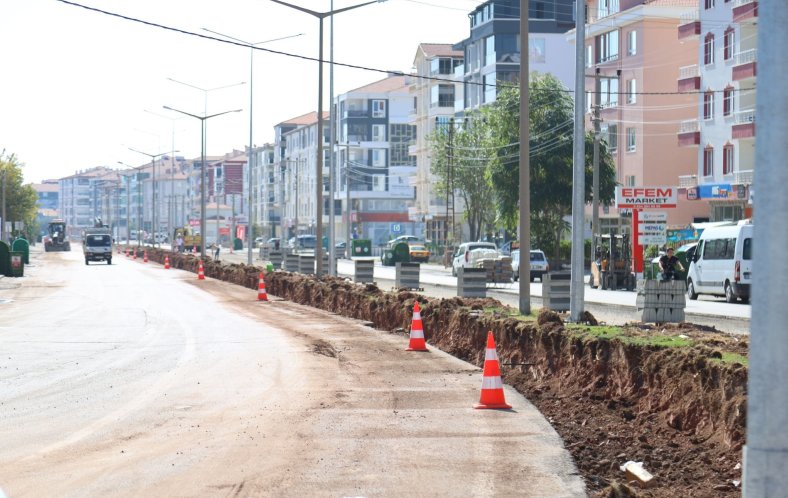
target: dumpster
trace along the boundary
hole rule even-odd
[[[29,242],[21,237],[14,240],[11,245],[11,250],[17,252],[23,253],[23,260],[24,264],[29,264]]]
[[[24,253],[12,251],[10,254],[10,277],[24,277]]]
[[[237,251],[242,250],[243,250],[243,240],[239,238],[235,238],[233,242],[233,249]]]
[[[0,241],[0,275],[10,276],[10,245],[4,241]]]
[[[372,247],[370,239],[353,239],[351,242],[351,257],[372,257]]]
[[[407,242],[399,242],[383,250],[381,257],[381,261],[384,266],[394,266],[398,263],[410,263],[410,250]]]

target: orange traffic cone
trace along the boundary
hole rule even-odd
[[[204,269],[202,260],[199,261],[198,274],[198,280],[204,280],[205,278]]]
[[[170,269],[170,263],[168,255],[165,255],[164,269]]]
[[[268,299],[265,285],[263,273],[261,271],[259,275],[258,292],[258,300],[261,301],[268,301]]]
[[[136,260],[137,258],[137,251],[135,248],[133,251],[133,260]]]
[[[129,251],[127,247],[125,250],[125,255],[128,259],[129,255]]]
[[[473,406],[477,409],[509,409],[512,407],[505,402],[502,380],[501,381],[499,362],[492,332],[490,330],[488,333],[483,372],[483,380],[481,392],[480,402]]]
[[[148,262],[147,250],[145,250],[143,256],[143,262],[146,263]]]
[[[427,351],[424,334],[419,303],[417,300],[414,304],[409,346],[406,351]]]
[[[192,251],[194,253],[198,252],[197,251],[197,247],[198,246],[194,245]]]

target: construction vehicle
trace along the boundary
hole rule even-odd
[[[90,261],[105,261],[111,265],[113,244],[111,231],[110,228],[102,223],[101,218],[94,218],[94,227],[86,229],[82,231],[83,249],[83,253],[85,260],[85,264],[88,265]]]
[[[70,243],[67,237],[66,225],[66,221],[62,219],[53,219],[48,225],[48,233],[44,238],[44,246],[46,252],[55,251],[70,251],[71,248]]]
[[[625,289],[629,291],[635,290],[636,278],[632,270],[632,265],[630,239],[628,234],[604,234],[594,236],[594,243],[595,253],[594,260],[591,265],[591,274],[589,283],[592,288],[600,287],[604,290],[612,290]]]
[[[174,244],[181,236],[183,239],[183,245],[185,250],[188,251],[194,249],[198,252],[201,251],[202,241],[201,235],[188,225],[184,227],[179,227],[175,229],[174,238],[172,242]]]

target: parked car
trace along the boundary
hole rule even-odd
[[[530,276],[529,280],[532,282],[537,278],[543,281],[544,274],[549,273],[549,264],[546,256],[542,250],[530,250]],[[513,278],[516,282],[519,278],[520,250],[516,248],[511,254],[512,260]]]
[[[459,268],[470,268],[475,267],[476,257],[471,256],[471,251],[484,251],[484,256],[495,258],[501,256],[495,244],[491,242],[467,242],[459,245],[453,257],[452,264],[452,275],[457,276]]]
[[[740,299],[745,303],[749,301],[752,278],[752,252],[753,226],[749,220],[743,220],[737,225],[708,228],[702,233],[689,268],[687,280],[687,296],[694,300],[701,294],[724,296],[727,302],[733,303]]]
[[[425,263],[429,261],[430,253],[428,249],[422,244],[409,244],[409,250],[410,258],[412,262],[425,262]]]
[[[288,242],[288,246],[293,249],[300,250],[314,250],[316,247],[316,236],[309,234],[305,234],[290,238]]]

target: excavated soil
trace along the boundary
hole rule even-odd
[[[543,310],[535,320],[522,318],[493,299],[432,299],[410,292],[384,292],[374,285],[358,285],[341,278],[316,277],[279,271],[265,275],[268,294],[369,322],[375,328],[405,335],[409,333],[413,303],[418,299],[428,344],[479,366],[483,364],[487,330],[494,332],[504,382],[513,386],[539,408],[563,438],[587,484],[590,495],[609,497],[641,496],[646,497],[719,497],[740,495],[741,453],[745,432],[747,367],[729,359],[729,353],[747,357],[748,341],[709,328],[689,324],[654,326],[633,323],[625,328],[625,335],[609,338],[593,334],[594,317],[587,313],[588,328],[565,326],[560,315]],[[243,265],[226,265],[209,261],[205,263],[205,275],[257,290],[260,268]],[[628,461],[643,462],[643,467],[655,477],[648,489],[633,481],[629,483],[619,467]],[[198,260],[192,255],[170,255],[172,267],[197,272]],[[653,339],[679,338],[687,343],[669,348]],[[165,252],[149,251],[150,260],[163,262]]]

